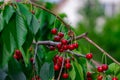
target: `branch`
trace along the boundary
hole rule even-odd
[[[85,35],[86,37],[88,33],[86,33],[88,32],[84,33],[74,38],[76,39],[73,40],[78,40],[84,37]],[[69,39],[68,42],[71,42],[72,40],[73,39]]]
[[[110,55],[108,54],[110,53],[108,53],[99,46],[93,41],[89,38],[89,37],[85,36],[83,38],[93,45],[98,49],[104,54],[107,56],[117,64],[120,65],[120,63]]]
[[[62,22],[67,28],[69,30],[71,30],[70,25],[68,24],[61,18],[56,14],[54,13],[56,12],[51,11],[48,9],[47,9],[43,6],[41,6],[36,3],[32,0],[30,0],[32,5],[45,11],[55,16],[56,16],[56,18]]]
[[[85,57],[85,55],[80,54],[72,52],[73,51],[68,50],[64,52],[66,52],[69,53],[78,57]]]

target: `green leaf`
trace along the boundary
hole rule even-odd
[[[27,21],[27,24],[30,25],[32,17],[32,15],[25,5],[20,3],[17,3],[20,13],[24,16]]]
[[[22,71],[21,67],[17,60],[16,60],[13,58],[11,58],[8,64],[8,69],[9,75],[12,80],[26,80],[26,78],[23,72]]]
[[[83,71],[83,70],[80,64],[76,62],[73,62],[74,67],[76,72],[76,76],[75,80],[80,80],[78,79],[83,80],[84,80]]]
[[[27,32],[27,28],[25,24],[24,20],[17,12],[16,14],[16,35],[18,46],[19,47],[21,47],[25,41],[26,39]]]
[[[14,12],[15,12],[13,7],[11,6],[6,6],[4,11],[3,14],[4,20],[6,21],[7,25],[8,23]]]
[[[40,76],[42,80],[47,80],[51,79],[54,75],[53,63],[46,63],[48,62],[44,63],[42,67],[41,66]]]
[[[76,76],[76,74],[73,64],[73,62],[71,62],[72,68],[69,72],[69,74],[71,78],[71,80],[75,80]]]
[[[4,21],[1,13],[0,16],[0,32],[3,30],[4,26]]]
[[[29,28],[33,33],[35,36],[36,34],[40,28],[40,25],[36,17],[34,16],[32,16],[31,24],[30,24]]]

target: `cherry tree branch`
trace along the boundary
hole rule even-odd
[[[110,55],[108,54],[110,53],[108,53],[99,46],[93,41],[88,37],[86,36],[82,37],[94,46],[104,54],[107,56],[117,64],[120,65],[120,63]]]

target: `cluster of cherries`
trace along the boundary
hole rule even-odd
[[[41,80],[39,76],[35,76],[31,79],[34,80]]]
[[[61,56],[56,55],[56,57],[55,55],[53,59],[54,65],[54,70],[56,71],[60,71],[63,61],[63,57]],[[66,58],[64,61],[63,68],[67,70],[69,70],[71,67],[70,58]],[[62,74],[62,78],[67,79],[69,76],[70,75],[66,72],[65,72],[63,73]]]
[[[22,57],[23,59],[22,54],[20,50],[15,50],[14,56],[13,57],[18,60],[22,59]]]
[[[56,28],[53,28],[51,31],[51,33],[55,35],[54,38],[55,43],[56,42],[60,42],[56,45],[58,46],[50,46],[50,50],[55,50],[55,48],[57,48],[59,52],[63,52],[67,50],[73,50],[77,48],[78,48],[78,43],[69,44],[68,42],[69,41],[63,38],[64,37],[64,33],[60,32],[58,32]]]

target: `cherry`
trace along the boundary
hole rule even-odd
[[[90,77],[88,77],[87,80],[92,80],[92,78]]]
[[[64,33],[60,32],[59,31],[58,35],[61,39],[62,38],[64,37]]]
[[[31,59],[30,57],[30,61],[32,64],[34,60],[33,56]]]
[[[59,71],[60,69],[59,65],[57,63],[56,65],[55,63],[54,68],[55,71]]]
[[[78,48],[78,43],[75,43],[73,44],[75,48]]]
[[[61,42],[62,44],[66,45],[68,41],[66,39],[62,39]]]
[[[87,72],[87,77],[91,77],[91,73],[89,72]]]
[[[60,37],[59,36],[55,36],[54,38],[54,42],[55,41],[59,42],[60,41]]]
[[[65,80],[66,79],[69,77],[68,73],[63,73],[62,76]]]
[[[88,59],[92,59],[93,56],[92,53],[88,53],[87,55],[86,53],[86,58]]]
[[[32,12],[30,13],[35,14],[35,11],[33,10],[30,11]]]
[[[102,74],[101,76],[100,74],[97,78],[97,80],[102,80],[103,78]]]
[[[66,58],[68,59],[65,59],[65,63],[70,63],[70,58]]]
[[[70,69],[71,68],[71,64],[70,63],[66,63],[65,65],[66,69]]]
[[[63,45],[63,49],[66,50],[68,49],[68,46],[67,45]]]
[[[98,66],[97,69],[98,72],[103,72],[103,70],[102,66]]]
[[[74,50],[74,44],[73,46],[72,44],[68,46],[69,50]]]
[[[49,48],[51,51],[55,50],[55,47],[54,46],[50,46]]]
[[[52,34],[57,34],[57,29],[55,28],[54,27],[51,31]]]
[[[118,78],[117,77],[113,77],[112,80],[118,80]]]
[[[62,48],[57,50],[60,52],[63,52],[65,50]]]
[[[64,58],[60,56],[58,59],[58,61],[62,63],[63,59]]]
[[[57,48],[60,49],[62,46],[62,44],[57,44]]]
[[[20,59],[19,58],[15,53],[13,57],[16,59]]]
[[[102,67],[104,71],[108,70],[108,65],[107,64],[103,64]]]

